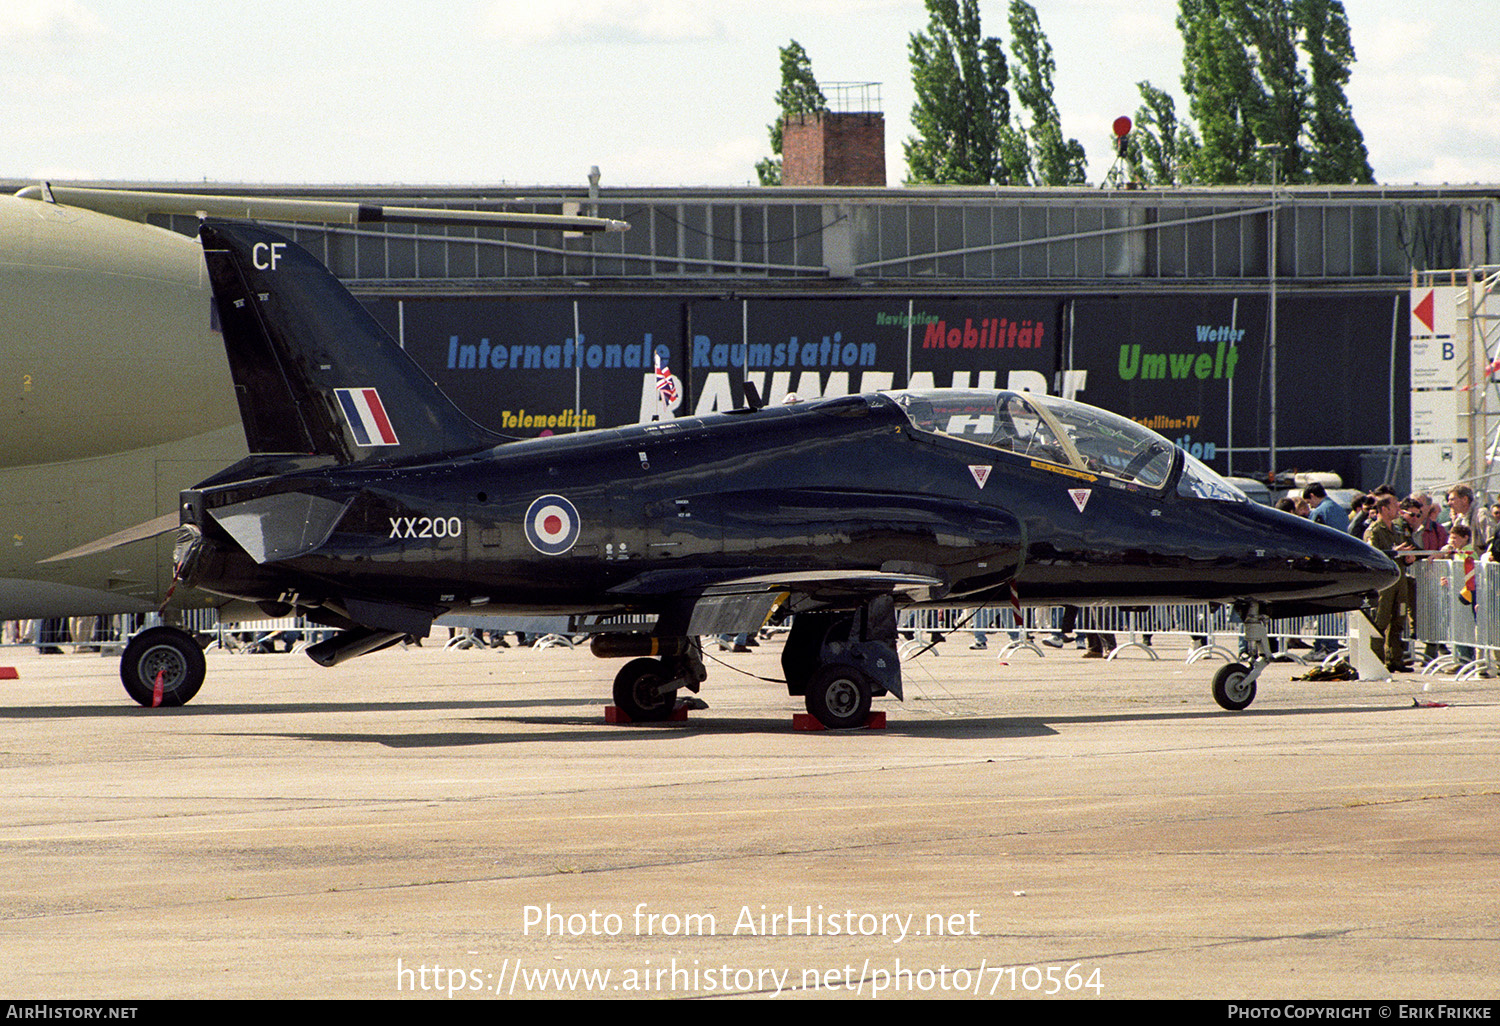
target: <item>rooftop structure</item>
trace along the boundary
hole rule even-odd
[[[375,202],[543,212],[586,211],[631,222],[629,233],[559,239],[549,232],[421,229],[399,225],[296,228],[294,234],[350,284],[422,290],[570,291],[670,281],[673,288],[855,290],[886,287],[938,292],[1067,290],[1071,292],[1253,285],[1269,281],[1271,207],[1278,208],[1277,277],[1285,287],[1387,288],[1407,281],[1413,270],[1500,264],[1500,186],[1384,186],[1131,189],[971,187],[875,188],[827,187],[599,189],[576,187],[212,186],[161,183],[161,189],[368,199]],[[178,218],[162,224],[192,234],[192,218]],[[13,180],[0,185],[13,190],[33,182]]]

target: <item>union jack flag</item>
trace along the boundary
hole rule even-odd
[[[663,403],[670,408],[678,401],[678,389],[669,367],[663,364],[659,353],[655,353],[654,357],[655,367],[655,387]]]

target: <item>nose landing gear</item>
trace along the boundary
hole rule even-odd
[[[1250,665],[1235,663],[1221,667],[1213,677],[1212,691],[1215,702],[1228,711],[1241,711],[1249,706],[1257,694],[1256,681],[1262,671],[1272,660],[1268,634],[1269,620],[1260,610],[1260,603],[1251,601],[1237,607],[1244,625],[1243,633],[1245,650],[1250,657]]]

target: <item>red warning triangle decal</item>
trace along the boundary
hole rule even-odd
[[[1069,493],[1075,505],[1081,514],[1084,510],[1091,495],[1091,489],[1070,489]]]
[[[981,490],[984,487],[992,468],[991,466],[969,465],[969,469],[977,485]]]
[[[1413,315],[1427,328],[1428,332],[1435,332],[1434,303],[1434,290],[1429,289],[1421,300],[1414,305],[1412,311]]]

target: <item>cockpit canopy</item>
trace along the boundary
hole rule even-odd
[[[1149,490],[1167,489],[1180,461],[1179,494],[1228,501],[1249,501],[1242,492],[1184,451],[1179,462],[1177,448],[1165,438],[1135,422],[1101,409],[1044,394],[986,390],[955,389],[895,392],[892,396],[917,430],[953,437],[1080,471],[1112,477]]]

